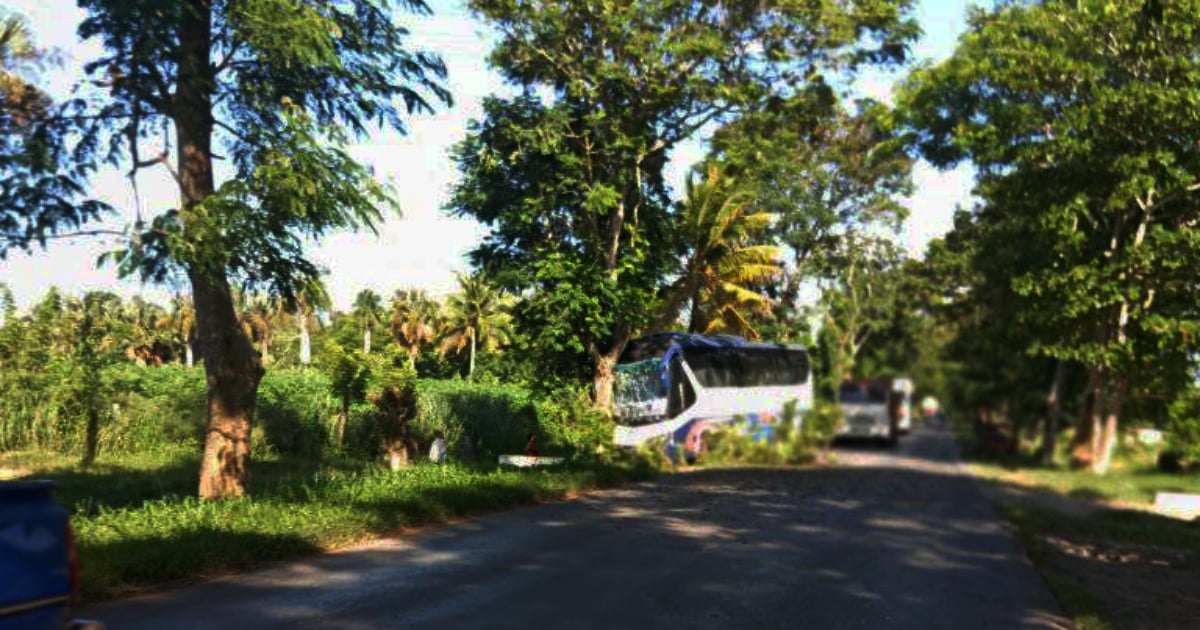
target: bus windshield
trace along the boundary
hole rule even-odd
[[[885,390],[875,385],[868,385],[857,383],[843,383],[840,388],[839,393],[839,400],[844,403],[861,404],[886,404],[889,396]]]

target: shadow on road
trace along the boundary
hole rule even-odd
[[[119,628],[232,626],[360,628],[433,626],[495,628],[555,627],[814,628],[1066,628],[1055,602],[973,479],[959,470],[948,435],[925,433],[911,435],[899,450],[842,448],[851,464],[824,468],[699,470],[553,504],[524,508],[178,591],[101,606],[92,614]],[[379,501],[354,507],[382,518],[406,506]]]

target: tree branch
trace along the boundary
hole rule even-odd
[[[126,232],[109,229],[92,229],[90,230],[82,230],[71,232],[57,233],[35,236],[23,234],[5,233],[0,234],[0,239],[9,242],[22,243],[37,240],[46,240],[94,236],[127,236]]]

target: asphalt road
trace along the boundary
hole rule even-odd
[[[698,471],[563,502],[521,509],[181,590],[104,605],[86,612],[113,628],[399,628],[666,628],[963,629],[1068,628],[1055,601],[974,481],[959,470],[949,434],[919,429],[894,450],[860,446],[839,448],[839,466],[819,469]]]

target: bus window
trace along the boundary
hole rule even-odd
[[[845,403],[870,404],[886,404],[888,401],[888,392],[878,386],[872,385],[866,385],[858,383],[844,383],[840,386],[839,395],[839,401]]]
[[[669,379],[669,384],[666,416],[673,419],[696,402],[696,393],[683,368],[682,359],[677,355],[671,359],[668,369]]]

